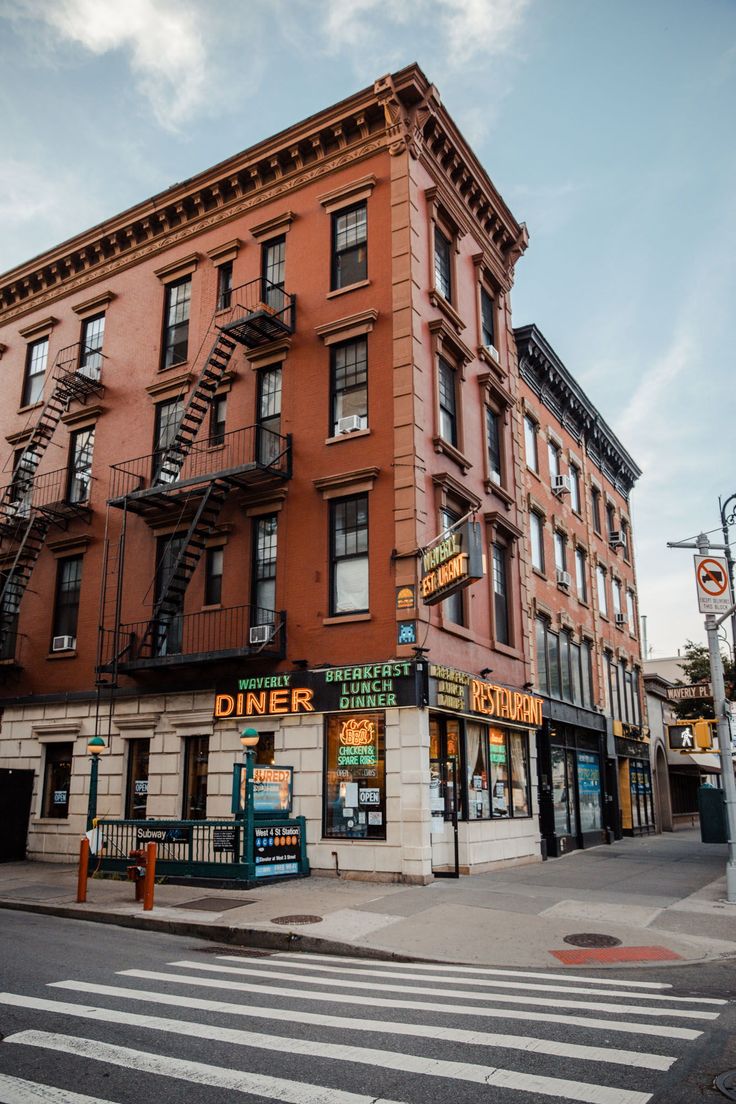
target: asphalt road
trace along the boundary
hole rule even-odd
[[[479,1099],[505,1104],[577,1100],[600,1104],[690,1104],[726,1099],[711,1087],[715,1074],[736,1067],[736,962],[652,969],[507,971],[267,953],[218,946],[195,940],[8,911],[0,913],[0,1104],[181,1104],[220,1104],[224,1101],[276,1100],[302,1104],[477,1104]]]

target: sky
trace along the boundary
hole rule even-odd
[[[708,531],[721,544],[718,498],[736,494],[734,351],[736,332],[736,0],[0,0],[0,272],[277,132],[415,60],[420,64],[513,212],[529,228],[530,246],[517,266],[512,305],[514,325],[536,323],[643,471],[631,499],[639,593],[651,657],[674,655],[687,639],[704,640],[702,617],[697,611],[692,552],[667,549],[666,543]]]

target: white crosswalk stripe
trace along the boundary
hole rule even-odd
[[[80,1062],[126,1069],[148,1087],[138,1098],[154,1099],[151,1076],[291,1104],[419,1104],[441,1091],[447,1100],[474,1101],[480,1085],[500,1104],[518,1104],[541,1098],[585,1104],[648,1104],[661,1078],[718,1017],[728,1002],[672,992],[663,984],[480,968],[282,954],[253,959],[235,953],[169,963],[167,970],[118,970],[126,985],[72,979],[50,980],[43,995],[0,992],[0,1007],[11,1012],[17,1029],[4,1039],[0,1092],[1,1104],[113,1104],[113,1100],[76,1093],[77,1081],[59,1088],[14,1077],[6,1055],[26,1049],[60,1054],[59,1077]],[[522,1020],[527,1026],[522,1035],[514,1029]]]

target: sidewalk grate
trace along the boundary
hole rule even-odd
[[[182,902],[170,907],[203,911],[222,912],[230,909],[242,907],[256,902],[252,899],[240,899],[207,897],[192,901]]]
[[[588,948],[599,948],[620,946],[622,942],[620,939],[603,934],[593,933],[578,933],[563,937],[563,942],[577,947]]]
[[[321,916],[304,914],[297,914],[293,915],[288,915],[272,918],[271,922],[275,924],[287,925],[292,924],[309,924],[322,922],[323,918]]]

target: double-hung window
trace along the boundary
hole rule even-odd
[[[368,495],[362,494],[330,501],[331,614],[336,615],[369,611],[368,506]]]
[[[440,436],[453,447],[457,447],[458,443],[457,392],[456,371],[448,361],[439,355],[438,362],[438,372],[440,427]]]
[[[524,419],[525,453],[527,467],[538,474],[539,468],[537,441],[538,429],[538,423],[527,414]]]
[[[576,587],[578,599],[582,602],[587,602],[587,559],[585,551],[578,546],[575,550],[575,559]]]
[[[156,404],[155,410],[153,478],[158,480],[167,451],[173,442],[184,410],[183,399],[175,398]],[[175,478],[173,474],[167,472],[166,479],[170,482]]]
[[[543,527],[544,523],[542,516],[535,511],[531,511],[530,519],[531,557],[533,569],[534,568],[543,573],[545,568]]]
[[[491,481],[496,484],[501,485],[503,481],[502,472],[501,427],[501,416],[490,407],[486,405],[486,433],[488,456],[488,468]]]
[[[451,303],[453,296],[451,260],[452,243],[439,227],[435,225],[434,238],[434,263],[435,289],[444,297],[447,302]]]
[[[464,592],[461,588],[442,601],[442,615],[444,620],[463,627],[466,622]],[[461,514],[445,506],[440,512],[440,523],[442,531],[449,535],[453,528],[460,521]]]
[[[560,449],[556,444],[550,441],[548,444],[548,456],[550,480],[550,484],[554,487],[556,480],[560,474]]]
[[[508,549],[498,544],[494,544],[492,550],[492,569],[494,628],[494,635],[496,643],[507,645],[511,643],[511,629],[509,611],[508,554]]]
[[[253,608],[251,618],[252,625],[273,623],[276,598],[277,530],[277,514],[254,518],[253,529],[253,550],[251,595]]]
[[[601,493],[599,489],[593,486],[591,489],[591,507],[593,527],[596,534],[602,535],[601,520]]]
[[[554,546],[555,566],[558,572],[567,572],[567,541],[565,535],[558,530],[554,530]]]
[[[276,313],[283,311],[285,304],[284,284],[285,276],[285,249],[286,239],[283,235],[262,244],[262,251],[263,302]]]
[[[209,445],[214,446],[223,444],[225,439],[227,411],[227,394],[216,395],[212,403],[210,419],[210,432]]]
[[[94,427],[77,431],[73,434],[70,441],[67,496],[69,503],[76,504],[88,503],[90,495],[92,462],[95,434]]]
[[[617,579],[612,579],[612,586],[613,608],[617,622],[622,612],[622,590],[620,581]]]
[[[162,367],[166,368],[186,362],[188,355],[188,347],[191,289],[191,277],[188,276],[166,286],[163,351]]]
[[[82,567],[82,556],[75,556],[58,560],[56,587],[52,628],[52,637],[65,637],[75,641],[69,647],[74,647],[76,643],[77,627],[81,587]]]
[[[332,347],[331,352],[332,380],[332,423],[331,427],[333,435],[353,429],[366,429],[368,424],[367,340],[364,336]]]
[[[332,290],[338,290],[367,279],[367,206],[364,202],[332,214],[332,271],[331,286]]]
[[[30,344],[27,349],[24,381],[21,402],[22,406],[33,405],[42,399],[48,356],[48,337]]]
[[[41,816],[45,818],[67,818],[69,813],[69,797],[73,755],[73,743],[50,743],[46,745]]]
[[[626,595],[627,609],[627,616],[629,632],[633,635],[636,635],[635,601],[633,592],[627,589]]]
[[[486,348],[491,347],[495,348],[495,318],[494,320],[495,308],[494,301],[491,295],[481,285],[480,292],[481,316],[481,343]]]
[[[267,466],[274,462],[282,451],[282,439],[280,435],[281,423],[282,367],[278,365],[260,370],[258,376],[257,427],[257,457],[260,464]]]
[[[217,270],[218,287],[217,292],[217,310],[224,310],[231,306],[233,283],[233,262],[229,261],[220,265]]]
[[[604,616],[608,616],[607,590],[606,585],[606,570],[602,565],[598,564],[596,568],[598,599],[600,613]]]
[[[220,605],[222,598],[222,587],[224,556],[224,549],[220,547],[207,549],[205,563],[205,587],[204,602],[205,606]]]
[[[105,314],[103,313],[87,319],[83,323],[80,346],[79,370],[81,374],[95,380],[99,379],[102,366],[102,348],[104,339],[105,323]]]
[[[571,507],[574,512],[579,515],[581,514],[580,474],[579,470],[575,465],[571,464],[569,470],[571,494]]]

